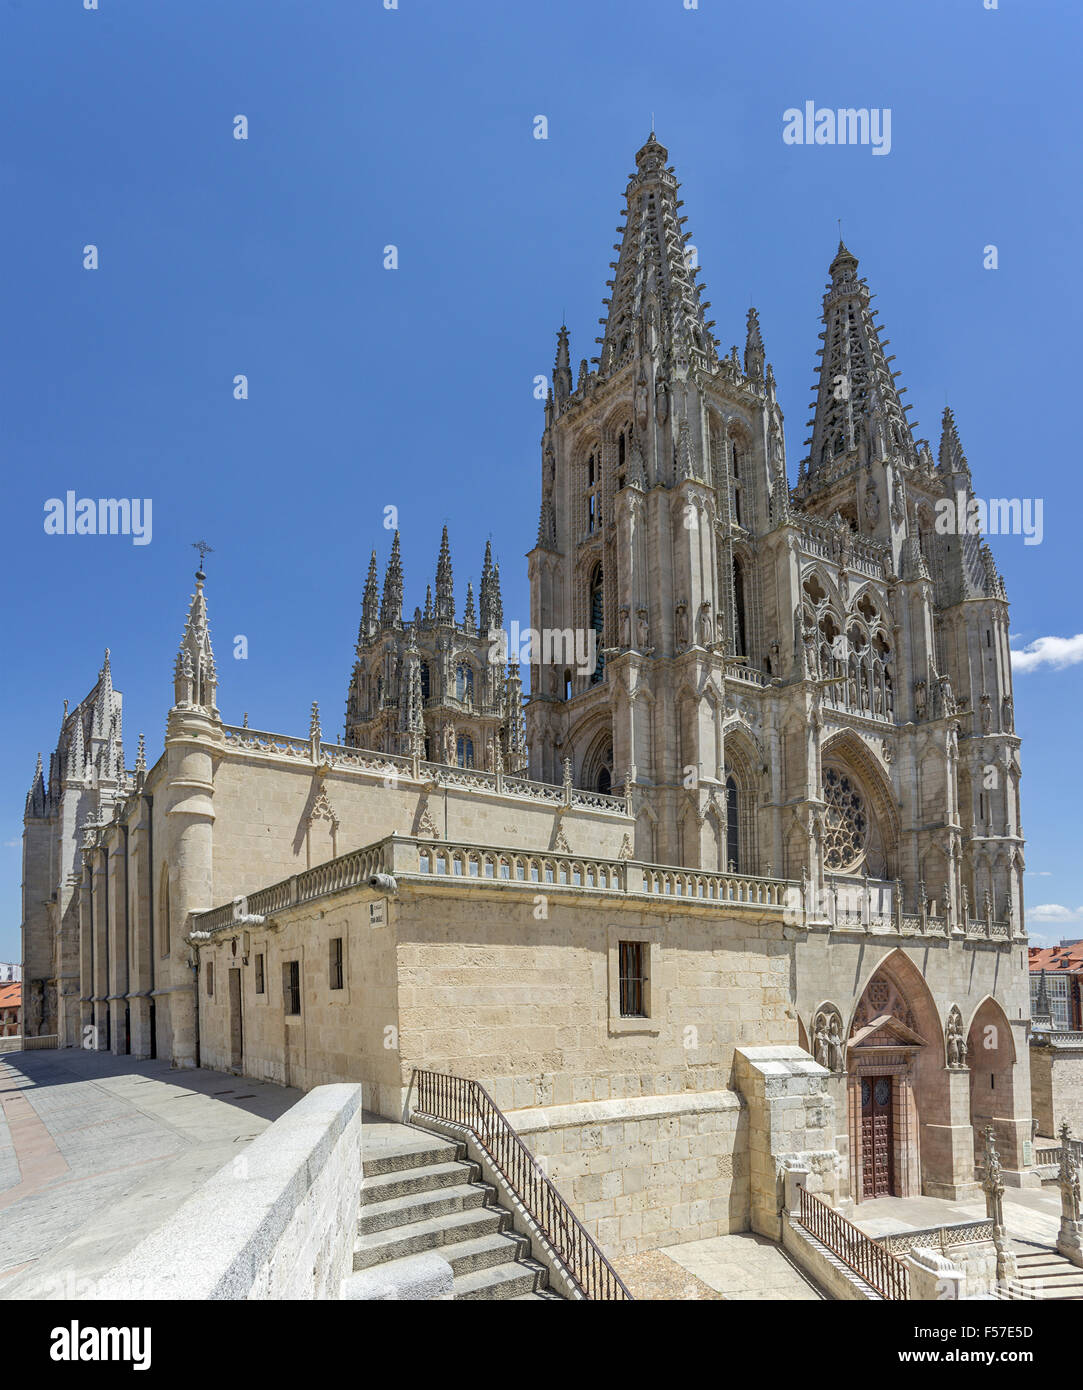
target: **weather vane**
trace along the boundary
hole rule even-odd
[[[191,545],[199,551],[200,557],[199,567],[201,572],[203,571],[204,557],[206,553],[214,553],[212,547],[202,540]]]

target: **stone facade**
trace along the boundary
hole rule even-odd
[[[222,721],[202,570],[177,654],[163,754],[125,769],[109,658],[90,697],[65,718],[47,782],[40,760],[27,801],[24,840],[25,996],[33,1032],[60,1031],[61,1042],[171,1057],[305,1087],[357,1081],[370,1107],[397,1119],[407,1110],[416,1068],[482,1080],[610,1250],[641,1251],[660,1239],[754,1228],[779,1235],[780,1172],[803,1162],[815,1187],[840,1207],[884,1192],[974,1195],[974,1129],[993,1125],[1008,1181],[1025,1182],[1031,1128],[1021,830],[1004,587],[980,538],[939,534],[931,522],[937,502],[970,494],[970,472],[949,410],[937,460],[908,426],[855,259],[842,245],[831,263],[811,451],[790,490],[781,412],[756,313],[749,312],[744,356],[720,356],[686,255],[675,178],[654,135],[638,153],[599,360],[572,384],[567,332],[562,328],[543,434],[539,539],[529,558],[533,630],[596,637],[595,665],[582,671],[532,646],[525,728],[518,666],[490,659],[502,615],[498,573],[487,548],[476,617],[472,592],[457,618],[446,531],[431,595],[406,623],[397,536],[379,600],[374,559],[365,586],[342,745],[325,743],[314,704],[307,738],[265,733]]]

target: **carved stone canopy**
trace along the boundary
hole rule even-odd
[[[864,1051],[875,1049],[908,1050],[924,1047],[925,1043],[923,1038],[894,1015],[883,1013],[853,1033],[849,1041],[849,1048]]]

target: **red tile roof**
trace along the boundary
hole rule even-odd
[[[14,1008],[21,1006],[21,982],[8,982],[0,985],[0,1009]]]
[[[1083,971],[1083,942],[1069,946],[1045,948],[1029,947],[1029,967],[1032,972],[1043,971],[1052,972],[1060,970],[1075,972]]]

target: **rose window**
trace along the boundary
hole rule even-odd
[[[853,866],[860,858],[866,846],[868,822],[863,800],[850,778],[836,769],[827,769],[824,774],[825,799],[827,804],[825,823],[825,864],[829,870],[844,870]]]

